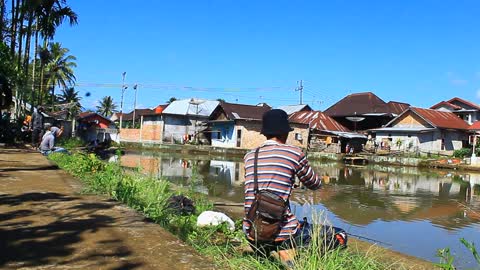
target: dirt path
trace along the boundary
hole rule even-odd
[[[143,217],[134,211],[118,203],[99,196],[81,195],[81,184],[69,175],[53,166],[42,155],[24,150],[0,149],[0,269],[164,269],[213,269],[211,262],[200,256],[191,248],[157,225],[145,221]]]

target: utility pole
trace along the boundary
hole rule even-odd
[[[122,128],[123,112],[123,107],[124,93],[127,88],[127,85],[126,87],[125,82],[126,72],[123,72],[122,75],[122,83],[121,96],[121,100],[120,117],[120,129]]]
[[[299,80],[301,81],[297,81],[298,86],[295,90],[295,91],[299,91],[300,97],[300,103],[298,104],[302,105],[303,103],[303,80]]]
[[[133,87],[134,91],[135,89],[134,102],[133,118],[133,128],[135,128],[135,124],[136,110],[137,93],[137,91],[138,83],[137,85],[136,83]]]

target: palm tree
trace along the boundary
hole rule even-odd
[[[62,48],[60,43],[50,43],[50,60],[52,61],[46,64],[46,70],[47,78],[46,84],[51,85],[52,89],[52,107],[53,105],[53,101],[55,86],[59,86],[65,89],[69,86],[75,83],[75,79],[73,68],[77,66],[75,62],[76,57],[72,55],[68,55],[70,49]]]
[[[114,114],[113,113],[117,112],[117,106],[113,101],[112,97],[110,96],[104,96],[97,108],[97,112],[105,117],[109,117]]]
[[[35,28],[33,32],[35,41],[34,48],[33,66],[32,77],[32,100],[34,99],[35,85],[35,73],[37,54],[39,34],[43,37],[44,43],[43,47],[47,47],[47,42],[53,38],[58,27],[62,24],[65,19],[69,20],[71,26],[78,24],[78,15],[67,5],[66,0],[44,0],[40,1],[36,0],[29,0],[28,7],[30,11],[29,27],[33,27]],[[31,28],[26,32],[32,33]],[[43,73],[43,64],[41,68],[41,73]],[[35,21],[34,26],[33,25],[33,21]]]
[[[170,104],[178,99],[176,97],[172,97],[165,103]]]
[[[64,89],[63,89],[61,94],[58,97],[59,100],[68,110],[67,118],[69,119],[73,118],[78,115],[83,108],[80,103],[81,97],[78,96],[79,92],[77,91],[72,87]]]

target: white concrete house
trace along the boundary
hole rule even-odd
[[[460,149],[468,144],[468,132],[469,124],[454,113],[422,108],[410,107],[383,127],[370,130],[378,146],[392,150],[396,150],[426,153],[435,153],[452,154],[454,150]]]
[[[480,106],[472,102],[456,97],[455,97],[447,101],[443,101],[436,104],[431,107],[431,109],[439,110],[440,111],[451,112],[457,115],[464,120],[470,125],[475,122],[480,120]]]

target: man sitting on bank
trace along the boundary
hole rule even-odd
[[[288,121],[288,116],[284,110],[275,109],[264,113],[261,133],[268,139],[258,148],[246,154],[245,159],[245,211],[246,217],[242,224],[248,240],[254,249],[267,253],[278,250],[278,254],[283,264],[289,268],[293,267],[293,258],[295,254],[295,246],[299,243],[300,223],[290,209],[289,200],[295,180],[296,175],[304,186],[310,189],[318,189],[321,185],[321,181],[310,166],[306,157],[300,148],[287,145],[286,143],[289,132],[292,131]]]
[[[47,132],[43,135],[42,140],[40,146],[40,152],[44,155],[48,155],[53,152],[67,152],[66,149],[60,147],[56,147],[54,146],[55,142],[55,138],[61,136],[63,132],[63,127],[59,128],[55,126],[51,126],[50,124],[45,124]]]

